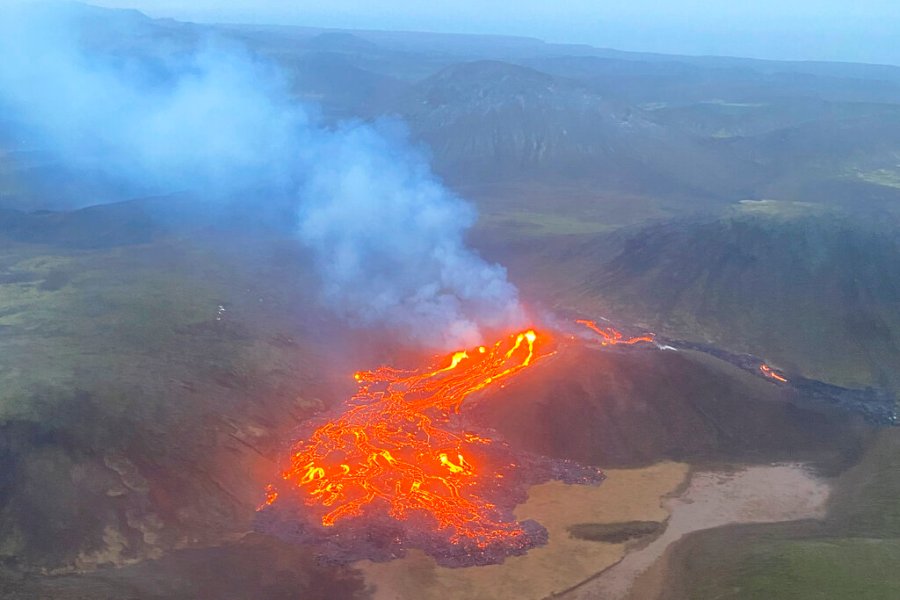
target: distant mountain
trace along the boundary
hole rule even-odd
[[[378,51],[378,45],[357,35],[348,32],[336,31],[328,31],[316,35],[310,39],[305,44],[307,48],[319,51],[330,52],[363,53],[370,53]]]
[[[824,172],[835,180],[834,160],[822,166],[816,156],[827,152],[844,163],[865,153],[889,156],[890,140],[899,139],[893,127],[880,126],[900,96],[900,68],[888,66],[768,61],[734,58],[672,56],[547,43],[531,38],[392,32],[354,31],[286,26],[192,24],[148,17],[136,11],[120,11],[74,4],[69,8],[84,31],[85,44],[111,56],[146,62],[151,69],[190,51],[211,35],[221,35],[282,66],[298,100],[318,106],[328,121],[399,114],[432,152],[437,172],[453,183],[482,185],[499,181],[539,181],[551,185],[577,180],[590,186],[658,196],[730,201],[755,197],[833,200],[833,188],[850,186],[847,193],[876,200],[891,193],[868,182],[842,181],[828,190],[814,184]]]
[[[548,59],[583,59],[631,64],[636,67],[638,62],[661,71],[669,69],[676,63],[690,68],[724,72],[729,70],[759,73],[763,75],[784,74],[796,78],[797,74],[839,79],[900,82],[900,66],[842,62],[772,60],[725,56],[702,56],[630,51],[580,44],[552,43],[533,37],[483,34],[463,34],[405,31],[341,30],[294,26],[270,26],[265,29],[304,35],[342,31],[376,43],[383,48],[405,53],[430,54],[444,54],[454,62],[479,58],[523,63]]]
[[[900,238],[889,229],[881,231],[839,216],[810,214],[807,208],[770,202],[748,203],[739,213],[717,220],[649,226],[627,240],[619,255],[598,267],[578,289],[619,313],[629,315],[671,335],[714,342],[735,351],[750,352],[818,378],[852,386],[875,385],[900,390],[900,309]]]
[[[294,93],[306,104],[320,108],[325,117],[331,119],[343,119],[364,116],[373,116],[372,105],[385,105],[408,88],[408,84],[393,77],[362,68],[345,51],[312,51],[296,57],[279,57],[291,79]]]
[[[611,101],[575,80],[557,77],[525,67],[494,61],[478,61],[453,65],[419,83],[397,104],[400,114],[409,122],[413,132],[431,148],[438,171],[456,180],[538,178],[562,181],[578,177],[616,186],[689,191],[699,194],[713,194],[735,168],[702,144],[647,119],[641,111]]]
[[[868,114],[835,118],[825,118],[755,136],[724,141],[723,145],[729,151],[743,156],[761,175],[758,193],[761,197],[775,197],[841,204],[848,209],[864,209],[868,207],[896,211],[900,197],[900,186],[895,181],[900,175],[900,108],[887,106]]]
[[[567,55],[534,56],[514,61],[555,75],[578,79],[593,88],[627,101],[637,103],[663,103],[677,106],[687,103],[716,100],[731,102],[754,102],[779,103],[787,101],[822,100],[837,102],[895,102],[900,92],[900,67],[865,65],[768,61],[735,58],[697,57],[585,50]]]

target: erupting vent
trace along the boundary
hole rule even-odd
[[[546,531],[534,522],[517,523],[511,511],[525,499],[528,486],[554,478],[571,483],[597,483],[604,477],[599,469],[513,451],[484,432],[476,433],[466,427],[459,409],[472,394],[499,385],[553,353],[549,336],[528,330],[505,337],[495,344],[458,352],[423,370],[404,371],[386,366],[354,374],[359,388],[342,413],[323,423],[294,445],[281,481],[269,487],[261,509],[267,529],[281,536],[319,545],[323,557],[340,562],[364,558],[381,559],[400,555],[409,547],[422,547],[444,564],[487,564],[546,541]],[[626,338],[612,328],[602,329],[591,322],[584,322],[601,336],[603,345],[649,342],[652,337]]]
[[[371,504],[385,506],[394,519],[406,519],[412,511],[423,511],[432,516],[438,528],[451,530],[451,540],[457,542],[464,536],[482,548],[491,543],[521,536],[524,532],[516,523],[500,521],[492,504],[479,496],[478,489],[484,478],[503,478],[502,473],[488,472],[475,458],[475,447],[492,443],[489,439],[469,433],[456,433],[445,427],[451,414],[455,414],[466,397],[529,366],[536,357],[537,334],[530,329],[490,346],[454,353],[447,365],[423,372],[406,372],[387,367],[355,374],[360,389],[345,413],[315,430],[309,439],[298,443],[291,458],[291,467],[282,476],[289,485],[307,490],[307,503],[327,508],[320,522],[328,527],[345,518],[361,515]],[[277,491],[270,489],[267,502],[276,502]]]

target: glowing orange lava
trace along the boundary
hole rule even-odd
[[[764,363],[760,365],[759,369],[762,374],[767,377],[786,384],[789,380],[777,372],[769,366]]]
[[[448,424],[468,396],[503,380],[533,364],[547,340],[531,329],[508,337],[492,345],[454,353],[440,364],[422,371],[403,371],[386,367],[354,374],[359,387],[346,412],[326,423],[293,447],[289,468],[281,475],[288,488],[298,492],[326,528],[341,520],[381,509],[397,520],[423,516],[439,530],[447,531],[453,543],[465,539],[481,547],[518,538],[524,534],[519,524],[505,520],[480,492],[495,485],[504,467],[515,466],[479,464],[479,449],[492,441],[474,434],[452,432]],[[269,486],[263,507],[281,500],[276,486]]]
[[[583,325],[601,336],[602,340],[600,344],[604,346],[621,344],[632,345],[643,342],[653,342],[655,337],[651,334],[629,338],[625,338],[621,332],[611,327],[601,328],[594,321],[584,320],[577,320],[576,323]]]

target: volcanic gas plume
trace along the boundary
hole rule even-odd
[[[4,3],[0,27],[0,116],[6,129],[58,163],[64,171],[94,177],[109,196],[104,200],[178,196],[158,208],[167,223],[183,214],[239,214],[241,227],[277,224],[294,231],[320,276],[318,288],[323,305],[353,326],[389,328],[393,336],[424,346],[444,350],[480,343],[484,328],[506,330],[526,324],[516,291],[502,266],[487,261],[465,243],[467,231],[477,220],[476,210],[432,174],[425,152],[410,139],[404,124],[391,120],[326,122],[317,107],[298,103],[291,87],[292,73],[229,36],[206,34],[124,60],[116,44],[92,43],[98,26],[95,12],[73,3]],[[144,37],[151,21],[138,17],[116,23],[120,40]],[[103,201],[85,194],[69,200],[74,204]]]
[[[341,414],[317,427],[308,437],[295,443],[281,481],[268,487],[262,511],[286,502],[292,506],[302,540],[336,545],[343,559],[373,558],[369,544],[350,548],[337,538],[357,540],[370,534],[372,523],[395,521],[388,534],[395,549],[390,557],[410,546],[421,546],[448,565],[494,562],[545,541],[545,531],[535,523],[517,523],[510,514],[529,485],[552,478],[578,483],[597,483],[603,478],[598,469],[516,453],[486,434],[465,430],[459,417],[462,403],[473,394],[499,384],[553,354],[551,336],[531,330],[513,334],[491,345],[454,353],[435,365],[417,371],[403,371],[388,367],[354,374],[360,389]],[[611,327],[603,329],[588,321],[582,322],[600,335],[603,346],[653,341],[651,336],[627,338]]]

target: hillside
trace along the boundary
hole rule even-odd
[[[576,80],[552,76],[532,69],[495,61],[478,61],[453,65],[415,85],[409,94],[398,100],[399,111],[417,137],[430,147],[437,169],[455,181],[463,182],[525,179],[560,182],[583,180],[613,188],[713,194],[725,184],[726,174],[734,172],[732,166],[701,143],[647,119],[641,110],[609,100]]]
[[[791,458],[810,461],[826,469],[839,470],[855,458],[856,448],[865,439],[864,428],[850,415],[796,406],[796,393],[704,355],[690,352],[661,351],[647,346],[620,351],[600,350],[587,347],[565,347],[537,371],[522,376],[471,409],[477,420],[497,429],[509,442],[534,452],[611,468],[651,464],[666,460],[696,463],[722,462],[763,463]]]
[[[809,215],[808,208],[795,216],[774,213],[778,203],[745,203],[743,210],[731,216],[706,222],[678,222],[648,227],[628,239],[619,254],[595,270],[580,288],[580,293],[597,298],[620,314],[627,314],[674,336],[711,341],[737,351],[751,352],[815,377],[852,386],[876,385],[897,389],[900,384],[896,370],[900,355],[900,250],[897,235],[830,215]]]

